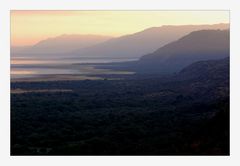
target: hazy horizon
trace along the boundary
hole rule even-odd
[[[158,28],[166,26],[193,26],[197,25],[201,26],[210,25],[208,26],[215,25],[229,25],[229,23],[224,23],[218,22],[220,23],[208,24],[189,24],[185,25],[187,24],[177,25],[164,25],[152,27],[149,27],[145,29],[138,31],[134,32],[131,34],[125,34],[118,36],[110,36],[99,34],[83,34],[79,33],[74,34],[70,33],[65,33],[54,36],[44,38],[39,40],[34,43],[27,45],[12,45],[11,43],[11,47],[19,48],[22,47],[30,47],[38,44],[43,41],[55,39],[60,38],[66,36],[71,37],[75,38],[73,37],[84,36],[90,36],[110,38],[106,40],[108,40],[130,35],[144,31],[148,29],[154,28]]]
[[[229,21],[229,11],[27,11],[13,10],[11,13],[11,46],[17,47],[20,46],[30,46],[35,44],[42,40],[45,40],[49,38],[53,38],[64,34],[71,35],[97,35],[113,37],[118,37],[142,31],[149,28],[156,27],[160,27],[166,25],[207,25],[223,23],[228,25]]]

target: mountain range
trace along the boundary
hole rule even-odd
[[[110,39],[111,37],[107,36],[93,35],[68,35],[64,34],[66,35],[61,35],[53,38],[49,38],[45,40],[43,40],[32,46],[18,47],[12,47],[11,50],[11,55],[14,56],[24,56],[33,58],[50,57],[68,57],[71,53],[71,52],[75,50],[80,49],[87,47],[92,46]]]
[[[178,70],[185,66],[197,61],[213,59],[220,59],[229,56],[229,30],[202,30],[200,31],[196,31],[189,34],[174,42],[168,44],[160,48],[151,54],[145,55],[140,59],[140,63],[144,63],[144,66],[149,63],[149,67],[156,66],[161,66],[160,69],[163,70],[169,70],[170,66],[173,71]]]
[[[106,66],[106,68],[125,70],[129,70],[134,71],[140,73],[149,73],[168,74],[180,71],[183,68],[193,63],[198,61],[219,59],[224,58],[229,56],[229,30],[201,30],[199,31],[195,31],[185,36],[158,49],[152,53],[143,56],[137,61],[132,62],[118,63]]]
[[[105,42],[97,44],[97,45],[78,50],[74,52],[74,57],[110,57],[139,58],[144,55],[150,53],[163,46],[184,36],[193,31],[201,30],[206,29],[228,29],[230,24],[214,24],[212,25],[180,25],[174,26],[170,25],[166,26],[156,27],[149,28],[139,32],[133,34],[122,36],[117,38],[111,39]]]
[[[108,36],[88,35],[63,35],[41,41],[36,44],[32,46],[24,47],[11,47],[11,56],[25,56],[33,58],[63,57],[66,58],[73,57],[77,58],[86,57],[96,57],[100,58],[104,57],[113,58],[139,58],[142,56],[152,52],[161,47],[186,35],[193,31],[201,30],[206,29],[228,29],[230,24],[214,24],[212,25],[180,25],[174,26],[170,25],[158,27],[152,27],[136,33],[122,36],[114,38]]]

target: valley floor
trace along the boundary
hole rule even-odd
[[[141,77],[133,79],[109,80],[86,80],[30,82],[11,82],[11,155],[229,155],[229,94],[228,83],[222,83],[210,81],[188,80],[178,81],[173,79],[165,80],[156,77],[148,78]]]

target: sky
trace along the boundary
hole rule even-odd
[[[13,10],[11,13],[11,46],[22,46],[33,45],[40,41],[50,37],[53,37],[64,34],[89,34],[109,36],[117,37],[118,36],[134,33],[152,27],[158,27],[164,25],[187,25],[225,23],[229,23],[229,11],[23,11]]]

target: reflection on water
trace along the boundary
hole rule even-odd
[[[28,78],[33,78],[47,76],[51,76],[52,78],[56,78],[55,74],[56,75],[81,75],[82,76],[78,78],[88,79],[88,75],[114,74],[133,74],[133,72],[123,71],[116,71],[105,69],[98,69],[93,66],[95,65],[86,65],[85,63],[104,63],[113,62],[132,61],[137,59],[109,59],[111,58],[103,59],[105,58],[97,59],[98,58],[80,59],[39,59],[21,58],[17,57],[19,58],[12,58],[11,61],[11,79]],[[84,63],[84,65],[80,65],[83,64]],[[78,65],[75,64],[77,63]]]
[[[47,58],[49,59],[43,58],[37,58],[19,57],[14,57],[12,58],[11,59],[11,64],[16,65],[21,64],[19,65],[28,64],[64,64],[81,63],[106,63],[117,62],[134,61],[139,60],[136,58]]]
[[[11,70],[11,75],[25,75],[34,74],[37,72],[35,72],[31,70],[32,71],[22,70]]]
[[[11,59],[11,65],[16,65],[31,64],[43,64],[52,63],[50,62],[45,60],[45,61],[40,60],[28,59],[21,59],[17,58],[15,59]]]
[[[31,77],[35,77],[39,75],[46,75],[63,74],[78,74],[78,72],[74,70],[68,69],[56,69],[50,68],[52,69],[46,68],[16,68],[12,67],[11,70],[11,78],[20,78]]]

